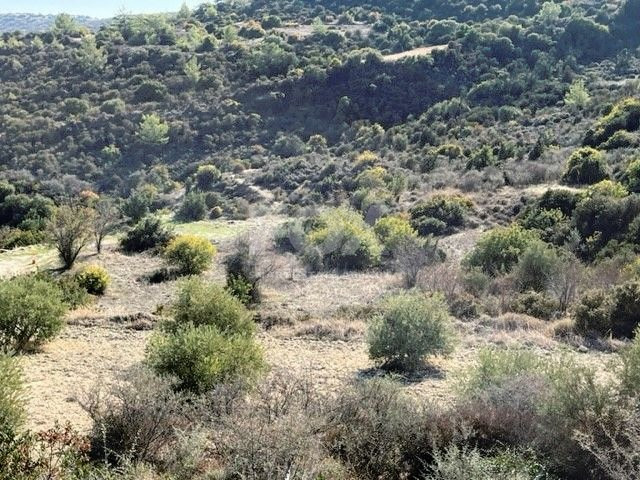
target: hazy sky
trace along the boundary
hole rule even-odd
[[[185,0],[25,0],[21,1],[11,0],[0,0],[0,13],[26,13],[57,14],[63,12],[78,15],[84,15],[102,18],[114,16],[123,7],[129,13],[145,13],[177,11]],[[186,0],[187,4],[192,7],[206,2],[204,0]]]

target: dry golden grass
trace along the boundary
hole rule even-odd
[[[440,51],[448,49],[448,45],[440,45],[421,47],[406,51],[394,54],[387,55],[382,58],[386,62],[393,62],[405,59],[405,58],[420,57],[429,55],[435,51]]]

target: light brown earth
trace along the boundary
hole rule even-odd
[[[89,307],[70,313],[66,327],[59,337],[43,347],[42,351],[21,357],[28,391],[29,425],[37,430],[48,428],[56,422],[69,422],[81,431],[88,430],[92,424],[77,400],[97,384],[107,384],[120,373],[143,360],[146,342],[153,330],[157,306],[169,304],[176,289],[176,281],[151,286],[145,277],[162,264],[160,258],[147,255],[127,256],[117,252],[113,240],[100,256],[90,254],[81,261],[102,264],[110,271],[112,283],[106,295]],[[400,288],[400,280],[396,275],[387,273],[333,274],[307,275],[293,256],[271,253],[277,269],[265,284],[265,300],[257,313],[262,325],[259,337],[269,364],[273,367],[312,378],[318,388],[330,393],[346,383],[357,379],[381,374],[367,356],[365,337],[367,320],[378,299]],[[516,328],[504,321],[486,318],[482,321],[455,322],[457,345],[451,357],[434,359],[429,369],[414,378],[405,379],[407,392],[443,404],[450,401],[459,373],[472,364],[478,350],[487,345],[525,346],[548,356],[570,355],[590,364],[603,365],[611,355],[593,352],[580,355],[574,347],[554,341],[548,333],[549,325],[533,320]],[[191,227],[215,240],[219,248],[216,265],[204,275],[212,281],[224,282],[224,272],[221,263],[235,234],[247,231],[256,238],[269,238],[275,225],[282,221],[282,217],[266,216],[244,222],[210,225],[203,223]],[[445,239],[442,244],[452,257],[458,257],[472,242],[479,232],[473,231]],[[426,275],[435,275],[434,271],[427,271]],[[0,272],[4,265],[0,259]]]

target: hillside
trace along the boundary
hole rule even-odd
[[[335,480],[616,480],[640,478],[640,102],[640,0],[493,0],[367,0],[229,0],[152,15],[120,15],[106,22],[86,18],[0,15],[0,169],[0,480],[254,479]]]
[[[55,21],[55,15],[43,15],[23,13],[0,13],[0,33],[5,32],[14,32],[18,31],[27,32],[45,32],[51,29]],[[106,21],[84,16],[75,16],[74,19],[78,24],[86,27],[91,30],[98,30]]]

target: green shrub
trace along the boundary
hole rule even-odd
[[[640,336],[636,330],[633,341],[621,352],[622,368],[619,373],[621,387],[621,391],[625,394],[637,398],[640,393]]]
[[[510,272],[520,259],[521,255],[533,244],[539,240],[535,232],[523,229],[520,225],[512,224],[511,226],[505,227],[499,227],[486,232],[479,240],[474,248],[467,257],[465,261],[468,266],[480,268],[485,273],[489,275],[495,275]]]
[[[514,270],[514,276],[520,291],[533,290],[539,292],[543,292],[549,287],[551,282],[558,270],[561,260],[558,254],[553,248],[542,242],[532,242],[522,253]]]
[[[455,229],[464,225],[465,217],[472,206],[471,200],[458,195],[435,195],[434,197],[413,207],[410,211],[412,227],[421,235],[439,234],[450,233]]]
[[[158,373],[174,376],[179,380],[178,389],[200,394],[210,390],[218,384],[239,381],[249,381],[255,379],[265,368],[261,351],[251,336],[238,335],[230,336],[222,334],[216,327],[208,325],[184,328],[170,334],[157,334],[151,339],[147,349],[147,363]]]
[[[82,268],[76,275],[76,280],[80,286],[86,290],[88,294],[97,295],[103,295],[110,282],[110,278],[107,272],[103,267],[96,265],[90,265]]]
[[[7,280],[0,280],[0,349],[7,349],[19,352],[31,348],[35,348],[54,337],[61,329],[63,325],[63,317],[68,307],[64,304],[60,288],[51,282],[35,276],[22,276]]]
[[[216,327],[222,333],[232,335],[250,335],[256,330],[250,313],[242,303],[220,286],[206,283],[198,278],[190,278],[183,281],[179,289],[178,297],[173,307],[173,321],[167,324],[168,330],[173,331],[189,325],[198,326],[207,325]]]
[[[584,143],[586,145],[597,147],[606,142],[618,131],[626,131],[631,132],[640,129],[640,99],[628,98],[617,103],[609,113],[598,121],[594,127],[587,132]]]
[[[196,184],[199,190],[204,191],[208,191],[212,189],[221,176],[221,172],[216,166],[212,165],[202,165],[198,167],[196,174]]]
[[[571,237],[572,232],[570,219],[566,217],[560,209],[550,209],[550,210],[534,207],[526,210],[523,216],[517,222],[526,229],[536,231],[542,240],[551,244],[560,246],[565,244]]]
[[[493,150],[490,146],[486,145],[481,148],[475,151],[471,156],[467,162],[466,167],[467,170],[475,169],[476,170],[482,170],[488,167],[497,165],[499,161],[496,157]]]
[[[256,243],[251,240],[249,236],[244,236],[237,239],[233,246],[233,250],[226,258],[224,262],[225,266],[227,283],[226,287],[228,291],[241,300],[246,305],[259,303],[261,299],[261,294],[260,285],[266,275],[268,275],[273,267],[264,263],[265,254]]]
[[[636,147],[638,143],[637,136],[624,130],[621,130],[616,132],[605,142],[600,145],[600,148],[607,150],[612,150],[620,148],[627,148]]]
[[[315,226],[307,236],[307,244],[312,247],[317,247],[321,253],[321,259],[322,267],[328,269],[351,270],[360,270],[375,266],[379,263],[382,249],[372,229],[367,225],[359,214],[353,211],[342,208],[325,211],[316,219]]]
[[[17,362],[17,359],[6,354],[0,353],[0,446],[4,442],[12,440],[25,419],[24,413],[22,383],[22,375]],[[0,465],[0,473],[3,471]]]
[[[68,274],[57,277],[42,276],[48,281],[53,282],[60,288],[63,302],[72,309],[74,309],[88,304],[90,300],[89,294],[85,288],[80,285],[75,275]]]
[[[571,217],[572,214],[579,200],[579,196],[570,190],[566,189],[549,189],[537,200],[538,207],[545,210],[552,210],[556,209],[561,211],[566,217]]]
[[[402,371],[412,371],[421,366],[424,359],[427,355],[446,354],[452,350],[452,337],[450,321],[447,305],[440,296],[426,297],[419,294],[402,294],[388,300],[381,313],[371,321],[367,336],[370,357],[375,360],[382,361],[385,367]]]
[[[631,338],[634,332],[640,323],[640,281],[633,280],[616,286],[613,291],[613,297],[611,313],[611,331],[614,337],[621,338]]]
[[[216,253],[216,249],[207,239],[192,235],[182,235],[173,239],[166,248],[164,252],[164,256],[168,263],[177,267],[181,273],[190,275],[200,274],[210,266]]]
[[[578,333],[585,334],[597,333],[605,336],[610,331],[611,325],[611,298],[604,290],[592,290],[584,293],[578,301],[574,308],[573,315],[575,328]]]
[[[525,314],[533,317],[545,320],[551,320],[555,314],[559,311],[559,305],[557,301],[546,294],[538,291],[531,291],[520,294],[516,297],[512,305],[512,310],[517,313]]]
[[[388,216],[380,219],[374,224],[374,231],[384,246],[386,252],[393,252],[406,239],[417,235],[410,222],[404,218],[399,216]]]
[[[629,191],[620,183],[610,180],[604,180],[589,186],[579,194],[583,197],[592,197],[596,195],[599,195],[607,197],[619,198],[623,198],[629,195]]]
[[[177,218],[185,222],[205,220],[207,213],[207,207],[204,194],[192,192],[186,195],[177,213]]]
[[[148,250],[159,248],[164,248],[171,240],[174,236],[173,231],[163,223],[161,219],[154,216],[150,216],[143,219],[130,230],[120,242],[122,249],[127,252],[142,252]]]
[[[574,152],[570,157],[567,164],[566,170],[563,176],[563,182],[573,185],[577,185],[594,184],[609,177],[608,167],[604,158],[603,154],[599,151],[589,147],[585,147]]]
[[[640,192],[640,157],[636,158],[630,162],[625,171],[625,175],[626,183],[630,191],[637,193]]]

